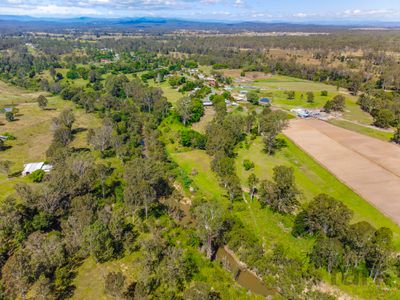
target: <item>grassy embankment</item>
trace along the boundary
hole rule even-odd
[[[352,122],[344,120],[343,120],[334,119],[329,121],[329,123],[333,124],[333,125],[359,133],[365,135],[384,141],[390,141],[393,136],[393,132],[386,130],[382,130],[375,128],[365,126]]]

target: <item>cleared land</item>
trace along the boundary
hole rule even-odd
[[[192,125],[192,129],[193,129],[203,134],[206,132],[206,128],[208,124],[212,121],[215,115],[215,111],[213,107],[205,107],[204,115],[199,122],[195,123]]]
[[[292,120],[290,126],[284,133],[300,147],[323,165],[342,181],[398,224],[400,224],[400,147],[363,135],[316,120]]]
[[[64,108],[73,107],[71,102],[61,100],[59,96],[51,97],[45,93],[30,92],[21,88],[8,85],[0,80],[0,108],[12,103],[19,111],[16,115],[16,120],[12,122],[6,122],[4,114],[0,113],[0,135],[7,133],[12,134],[16,139],[5,142],[8,149],[0,152],[0,160],[7,160],[12,161],[11,172],[22,171],[24,164],[34,162],[45,161],[46,157],[46,152],[52,140],[53,132],[51,128],[52,119],[58,116]],[[87,114],[81,109],[74,108],[74,112],[76,118],[74,129],[80,128],[81,130],[75,134],[71,146],[78,148],[87,146],[86,139],[86,129],[99,127],[102,122],[93,114]],[[0,173],[0,202],[13,193],[15,184],[19,182],[29,182],[29,179],[25,177],[18,177],[8,178],[4,173]],[[44,110],[40,109],[35,101],[40,93],[49,97],[48,109]]]

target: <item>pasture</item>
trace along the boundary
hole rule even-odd
[[[342,95],[345,97],[346,107],[342,118],[368,125],[372,123],[372,117],[361,109],[357,104],[357,97],[350,95],[347,90],[323,83],[300,79],[292,77],[279,75],[264,75],[264,78],[254,78],[247,83],[238,84],[240,85],[234,89],[238,91],[249,86],[256,88],[260,91],[260,97],[269,97],[272,101],[272,105],[287,110],[294,108],[322,108],[327,101],[332,99],[335,95]],[[314,101],[310,103],[307,100],[307,92],[313,92],[314,96]],[[294,91],[295,95],[294,99],[288,99],[287,93],[290,91]],[[321,91],[327,91],[329,95],[325,96],[321,95]],[[236,75],[237,70],[232,70],[231,74]],[[226,74],[230,74],[228,70]]]
[[[22,89],[8,84],[2,81],[0,81],[0,109],[6,106],[19,104],[20,103],[27,103],[35,101],[37,97],[42,93],[38,92],[33,92]],[[0,116],[0,120],[1,122],[1,118]]]
[[[5,120],[4,114],[0,114],[0,130],[0,134],[9,133],[15,137],[15,140],[6,141],[6,146],[9,148],[0,152],[0,156],[1,160],[8,160],[12,162],[11,173],[21,171],[25,163],[45,161],[46,157],[46,152],[52,140],[53,132],[51,127],[52,119],[58,116],[62,109],[69,107],[73,107],[71,102],[61,100],[58,96],[54,97],[48,97],[48,108],[44,110],[40,109],[35,101],[37,96],[41,93],[27,93],[22,89],[15,87],[9,87],[0,81],[0,86],[6,89],[6,94],[10,94],[15,92],[15,97],[9,96],[8,101],[14,102],[19,111],[16,115],[16,120],[11,122]],[[74,109],[76,120],[74,126],[75,129],[80,128],[79,133],[75,134],[74,139],[71,145],[78,148],[86,146],[86,135],[85,131],[89,128],[94,128],[100,126],[100,120],[93,115],[87,114],[82,110],[78,109]],[[14,184],[21,181],[27,181],[27,179],[18,177],[9,178],[4,174],[0,174],[0,201],[12,193]]]

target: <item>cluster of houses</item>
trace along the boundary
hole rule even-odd
[[[223,91],[226,91],[231,93],[233,100],[234,101],[226,100],[226,104],[229,106],[239,106],[238,102],[239,103],[248,102],[248,97],[247,97],[249,90],[253,90],[258,89],[252,86],[247,86],[240,84],[237,92],[232,86],[227,85],[222,87]],[[213,104],[209,97],[215,93],[215,89],[218,85],[217,81],[215,77],[211,75],[210,76],[206,75],[196,68],[192,68],[184,70],[187,75],[204,80],[207,85],[212,88],[212,93],[206,96],[202,101],[204,106],[207,107],[212,106]],[[259,103],[262,105],[270,105],[272,101],[268,98],[264,97],[259,99]],[[191,93],[194,93],[199,89],[197,88]],[[235,82],[242,83],[246,81],[237,81]]]

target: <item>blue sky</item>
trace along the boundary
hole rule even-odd
[[[40,16],[53,17],[74,17],[81,16],[104,17],[141,17],[146,16],[203,20],[226,20],[235,21],[240,20],[269,21],[291,21],[295,22],[308,21],[363,21],[367,20],[382,21],[400,21],[400,0],[332,0],[328,1],[320,0],[222,0],[0,0],[0,14]]]

